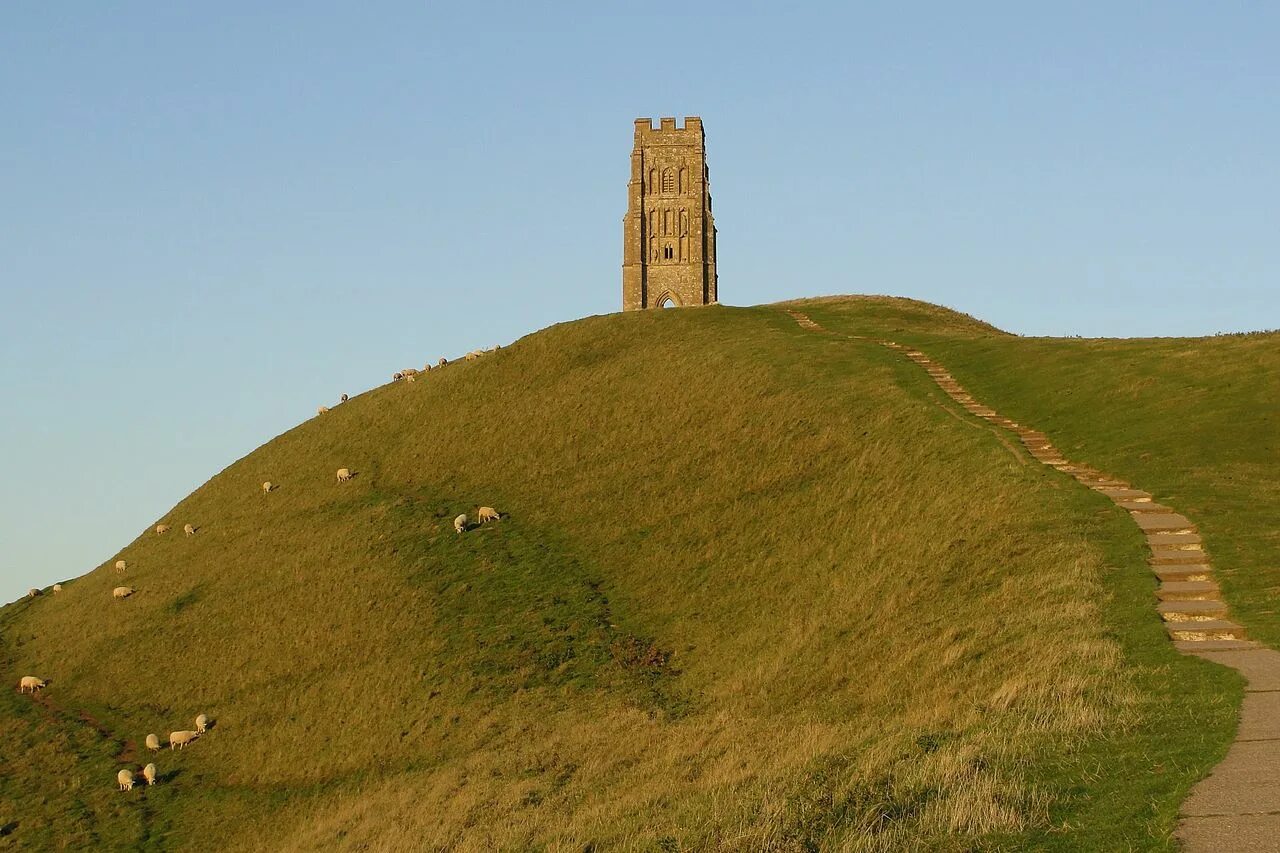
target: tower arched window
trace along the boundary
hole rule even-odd
[[[674,248],[670,245],[666,245],[663,250],[663,255],[664,259],[670,260],[675,257]]]
[[[676,175],[673,169],[668,168],[663,171],[662,176],[662,188],[661,190],[663,194],[670,194],[675,192],[676,186]]]

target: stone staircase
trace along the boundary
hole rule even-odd
[[[1280,850],[1280,653],[1247,639],[1244,627],[1231,620],[1198,531],[1190,519],[1155,501],[1151,494],[1086,465],[1070,462],[1041,432],[1008,419],[973,398],[945,368],[920,351],[891,341],[874,341],[902,354],[923,368],[948,397],[971,414],[999,428],[1015,433],[1031,456],[1106,497],[1128,513],[1147,539],[1150,567],[1160,583],[1156,593],[1156,609],[1168,635],[1178,650],[1237,669],[1248,679],[1240,729],[1228,755],[1211,774],[1195,786],[1182,807],[1176,835],[1185,850],[1230,853]],[[787,310],[801,327],[818,333],[827,331],[800,311]],[[872,340],[851,334],[851,339]]]

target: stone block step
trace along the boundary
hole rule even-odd
[[[1211,579],[1213,575],[1211,567],[1205,564],[1192,564],[1190,565],[1177,565],[1157,566],[1153,567],[1153,571],[1162,583],[1202,581]]]
[[[1117,501],[1117,505],[1124,509],[1137,513],[1140,512],[1171,513],[1173,510],[1150,499],[1143,500],[1123,500]]]
[[[1206,600],[1161,601],[1157,606],[1157,611],[1166,622],[1190,622],[1206,620],[1215,620],[1227,615],[1228,611],[1227,605],[1220,600]]]
[[[1170,638],[1176,641],[1192,641],[1201,642],[1211,640],[1247,640],[1245,629],[1238,624],[1225,620],[1202,620],[1189,622],[1166,622],[1165,627]]]
[[[1080,482],[1087,487],[1099,491],[1127,488],[1128,484],[1122,481],[1109,478],[1098,479],[1081,477],[1076,477]]]
[[[1115,500],[1124,500],[1129,501],[1143,499],[1150,500],[1152,496],[1148,493],[1141,490],[1130,488],[1109,488],[1100,488],[1099,491]]]
[[[1192,652],[1245,651],[1263,648],[1259,643],[1246,640],[1200,640],[1198,641],[1175,641],[1174,645],[1179,651]]]
[[[1176,548],[1168,549],[1152,549],[1152,556],[1149,561],[1152,566],[1203,564],[1207,561],[1203,550],[1185,550]]]
[[[1153,547],[1159,547],[1198,548],[1202,546],[1202,541],[1200,535],[1194,532],[1148,532],[1146,537],[1149,545]]]
[[[1220,590],[1218,584],[1210,579],[1187,581],[1166,581],[1157,589],[1156,594],[1161,601],[1218,600],[1220,595]]]
[[[1133,513],[1134,522],[1145,532],[1151,533],[1162,532],[1169,533],[1194,531],[1194,527],[1186,517],[1175,513],[1144,512]]]

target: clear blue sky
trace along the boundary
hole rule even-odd
[[[1258,3],[815,4],[673,3],[639,14],[641,4],[143,3],[7,3],[0,26],[0,538],[0,600],[91,569],[218,470],[339,396],[385,381],[396,368],[508,340],[554,322],[619,308],[620,238],[634,117],[701,114],[707,130],[723,302],[740,305],[837,292],[891,293],[942,302],[1022,334],[1153,335],[1280,327],[1280,6]]]

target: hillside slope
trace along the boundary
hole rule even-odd
[[[54,681],[36,700],[10,692],[0,702],[0,846],[113,844],[191,849],[321,848],[875,849],[1125,845],[1165,849],[1178,799],[1226,748],[1239,688],[1233,676],[1170,650],[1153,615],[1140,538],[1122,516],[939,403],[925,376],[877,346],[807,335],[776,307],[632,313],[561,324],[485,358],[369,392],[284,434],[223,471],[164,516],[173,533],[149,532],[61,591],[0,610],[3,676],[38,674]],[[115,770],[139,758],[144,734],[184,728],[202,711],[217,725],[190,749],[160,754],[161,786],[117,793]],[[451,519],[483,503],[505,511],[504,520],[457,536]],[[955,338],[998,333],[940,311]],[[112,602],[118,557],[136,596]],[[357,472],[351,483],[334,482],[340,466]]]

